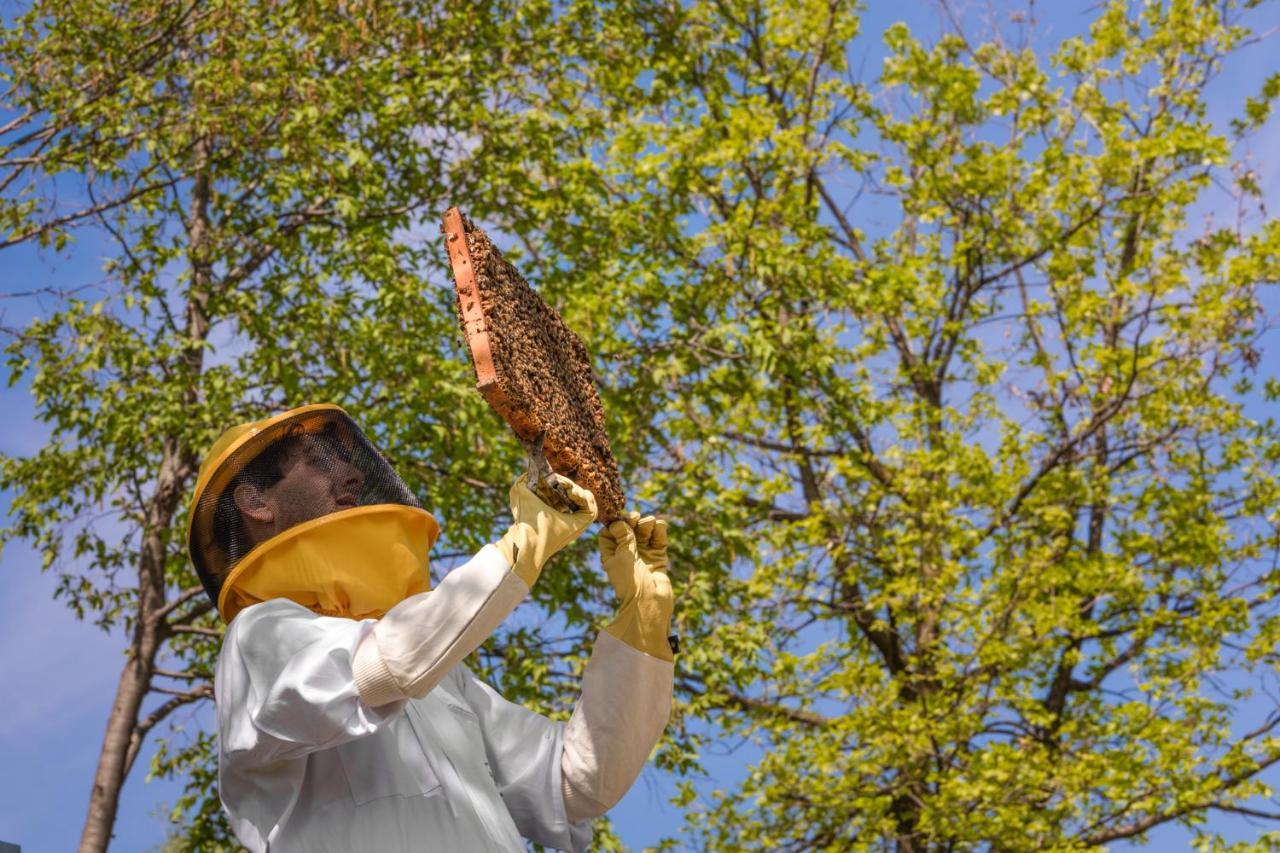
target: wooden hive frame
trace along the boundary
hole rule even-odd
[[[545,467],[540,472],[543,456],[550,468],[591,490],[597,499],[598,519],[605,524],[623,514],[626,499],[608,439],[589,354],[577,336],[500,255],[484,233],[472,225],[455,206],[445,213],[443,228],[457,295],[460,321],[476,373],[478,390],[521,440],[530,454],[531,479],[545,499],[557,501],[555,493],[548,494]],[[534,373],[557,380],[550,396],[576,404],[555,409],[544,396],[519,390],[519,377],[504,374],[503,362],[508,355],[522,357]],[[512,313],[509,306],[494,306],[499,276],[509,282],[507,297],[514,295],[524,302],[525,311]],[[506,324],[523,327],[519,329],[495,327],[495,315],[502,313]],[[472,246],[485,249],[478,260]],[[578,381],[565,381],[568,373]],[[531,340],[539,345],[522,345]]]

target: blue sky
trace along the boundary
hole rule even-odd
[[[0,729],[0,841],[18,842],[27,853],[73,849],[78,839],[106,716],[123,660],[124,638],[79,622],[51,595],[57,578],[40,572],[38,557],[21,544],[9,546],[0,558],[0,574],[5,584],[0,603],[0,688],[6,701]],[[99,280],[97,245],[88,234],[61,256],[25,248],[5,251],[0,271],[0,325],[15,326],[50,309],[52,303],[32,298],[1,298],[48,285],[71,286]],[[165,805],[175,800],[179,789],[170,782],[144,782],[146,751],[124,789],[114,850],[147,850],[163,840]],[[681,815],[666,801],[674,791],[674,781],[650,769],[613,814],[622,839],[636,848],[678,831]],[[1213,84],[1215,121],[1223,121],[1233,115],[1242,97],[1253,93],[1265,74],[1278,70],[1275,38],[1242,52]],[[914,31],[929,37],[939,30],[940,20],[933,3],[893,4],[872,1],[864,23],[864,36],[852,53],[856,60],[865,56],[865,75],[873,77],[882,55],[877,36],[892,21],[905,19]],[[0,390],[0,453],[25,454],[40,446],[48,432],[36,419],[26,387]],[[1045,45],[1082,29],[1095,5],[1090,2],[1063,2],[1042,10],[1036,36]],[[703,790],[729,786],[756,754],[752,746],[707,755],[708,778],[698,786]],[[1250,146],[1262,172],[1268,200],[1280,199],[1280,171],[1265,160],[1268,154],[1280,150],[1280,131],[1275,120]],[[1258,831],[1242,819],[1211,815],[1209,821],[1235,839],[1250,839]],[[1150,849],[1186,848],[1188,833],[1172,827],[1153,834]],[[1251,19],[1257,30],[1280,27],[1280,13],[1273,1]],[[970,2],[959,6],[974,17],[987,14],[987,3]],[[1221,200],[1206,199],[1204,213],[1209,214]],[[11,497],[0,493],[0,512]]]

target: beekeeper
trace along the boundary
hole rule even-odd
[[[672,601],[666,570],[666,522],[651,518],[615,521],[598,537],[603,566],[620,600],[617,617],[598,638],[583,676],[581,695],[568,723],[554,722],[505,699],[462,664],[527,595],[549,558],[580,535],[596,516],[594,497],[565,477],[560,479],[579,509],[563,514],[545,504],[519,479],[510,491],[513,525],[431,589],[426,558],[440,527],[341,408],[314,404],[229,430],[213,446],[199,471],[186,536],[193,565],[228,625],[216,670],[220,795],[235,834],[248,849],[280,851],[524,851],[526,839],[554,849],[585,850],[591,841],[590,819],[607,811],[629,789],[664,729],[672,703],[673,657],[667,640]]]

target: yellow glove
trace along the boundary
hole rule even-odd
[[[602,565],[620,601],[617,617],[604,630],[636,649],[663,660],[672,661],[673,655],[667,639],[673,606],[672,588],[667,573],[667,521],[650,516],[643,518],[633,512],[624,520],[615,520],[598,537]]]
[[[580,508],[572,513],[559,512],[546,504],[526,485],[526,475],[521,475],[512,486],[509,494],[514,523],[496,544],[513,568],[514,572],[531,588],[536,582],[545,563],[550,557],[577,538],[596,518],[597,508],[593,494],[566,477],[556,474],[556,478]]]

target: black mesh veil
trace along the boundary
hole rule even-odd
[[[241,428],[225,448],[216,444],[208,464],[213,466],[208,476],[203,473],[193,502],[189,544],[192,561],[208,595],[216,602],[225,576],[255,547],[298,524],[358,506],[389,504],[420,507],[419,501],[346,413],[334,406],[312,406]]]

